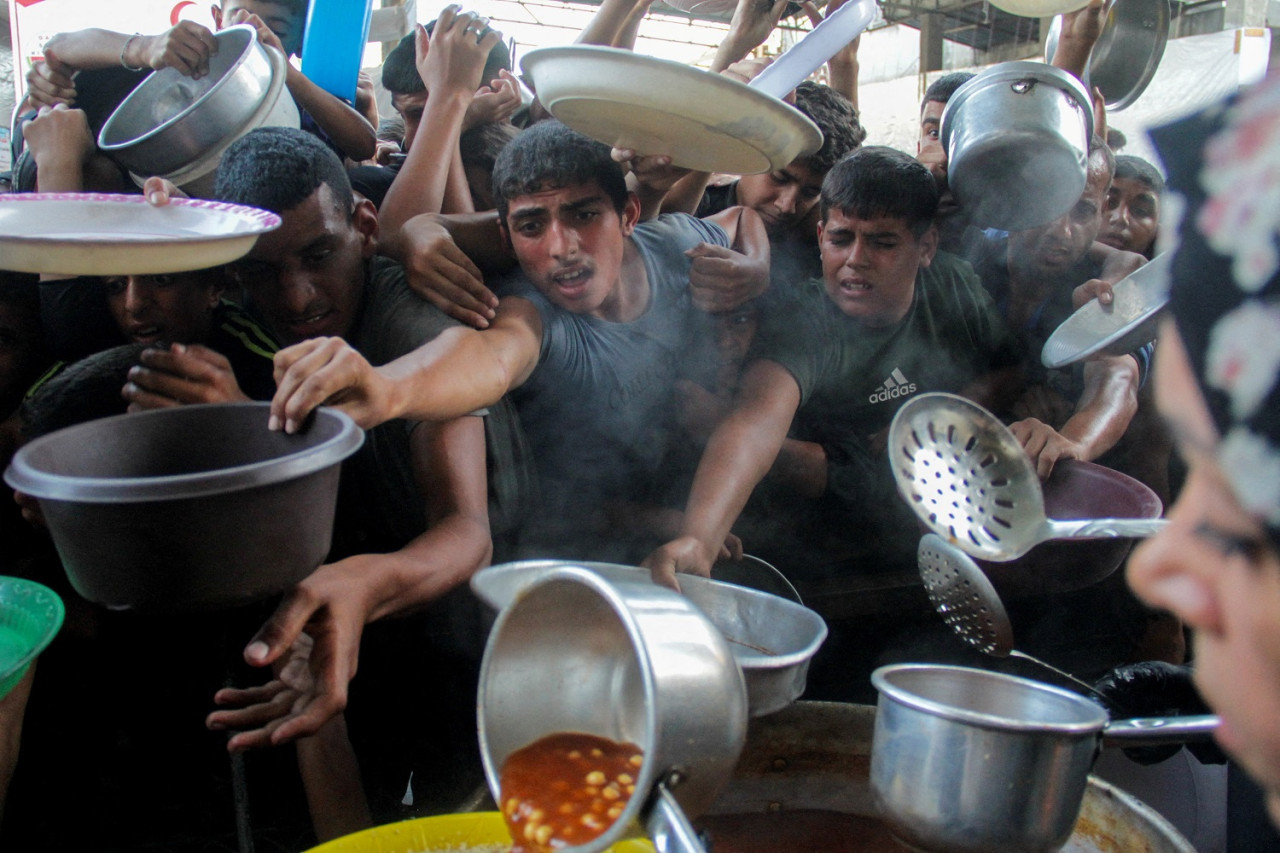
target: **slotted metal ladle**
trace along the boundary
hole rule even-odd
[[[923,584],[931,602],[944,621],[965,643],[983,653],[998,658],[1013,657],[1030,662],[1047,669],[1096,696],[1104,696],[1090,684],[1038,658],[1015,649],[1011,621],[995,588],[982,570],[968,554],[933,533],[923,535],[918,547],[918,567]]]
[[[888,440],[891,467],[899,492],[929,529],[975,557],[1000,562],[1015,560],[1042,542],[1057,539],[1104,537],[1147,537],[1155,534],[1167,523],[1162,519],[1117,519],[1056,520],[1046,517],[1042,487],[1032,464],[1017,439],[992,413],[961,397],[941,392],[917,395],[901,407],[891,423]]]

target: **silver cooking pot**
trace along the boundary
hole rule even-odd
[[[1089,772],[1103,741],[1123,744],[1180,742],[1210,733],[1217,726],[1217,717],[1151,718],[1110,723],[1103,707],[1077,694],[1034,681],[985,670],[943,665],[902,664],[878,668],[871,679],[879,694],[871,760],[871,788],[878,808],[896,836],[910,846],[939,853],[1047,853],[1058,850],[1072,834],[1086,789]]]
[[[692,603],[674,591],[648,583],[609,580],[583,568],[565,567],[550,570],[525,587],[498,615],[483,655],[478,696],[479,739],[486,777],[495,801],[502,802],[499,782],[502,765],[513,752],[551,733],[580,732],[639,745],[645,758],[636,778],[636,793],[609,829],[592,843],[562,848],[564,853],[594,853],[645,829],[660,853],[692,853],[703,850],[687,820],[706,811],[730,777],[747,735],[747,696],[742,674],[722,634]]]
[[[1050,223],[1074,207],[1085,187],[1088,146],[1093,127],[1093,104],[1082,84],[1070,74],[1040,62],[1016,61],[996,64],[961,85],[950,98],[941,118],[940,139],[948,154],[948,185],[974,223],[1013,232]]]

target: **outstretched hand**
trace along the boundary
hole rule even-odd
[[[694,305],[705,312],[716,313],[734,310],[764,292],[769,287],[769,272],[767,264],[729,248],[706,243],[702,243],[684,252],[691,260],[689,277]]]
[[[361,573],[360,556],[322,567],[291,590],[244,650],[245,661],[256,667],[272,667],[274,678],[265,685],[251,688],[225,688],[215,693],[214,702],[225,709],[212,712],[205,721],[208,728],[216,730],[240,730],[227,743],[231,751],[271,746],[312,735],[346,707],[349,683],[357,670],[359,645],[368,612],[359,584],[351,581]]]
[[[390,419],[392,383],[377,370],[357,351],[341,338],[324,337],[307,340],[278,352],[274,360],[274,373],[277,391],[271,403],[268,429],[297,433],[312,411],[322,405],[330,405],[351,416],[360,427],[369,429]]]

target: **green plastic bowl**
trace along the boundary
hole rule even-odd
[[[0,576],[0,699],[4,698],[23,677],[36,657],[46,648],[59,631],[65,616],[64,604],[57,594],[41,584],[20,578]]]

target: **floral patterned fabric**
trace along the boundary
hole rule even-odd
[[[1160,237],[1162,249],[1174,252],[1171,274],[1171,311],[1220,434],[1219,462],[1243,506],[1266,523],[1273,541],[1280,547],[1280,187],[1280,76],[1272,76],[1256,87],[1211,108],[1151,132],[1151,136],[1169,175]]]

